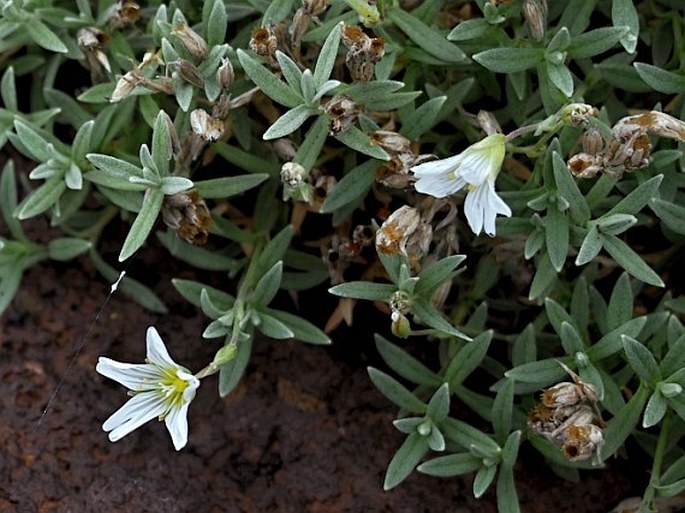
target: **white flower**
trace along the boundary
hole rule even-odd
[[[147,348],[146,364],[131,364],[118,362],[101,356],[95,369],[101,374],[120,383],[130,389],[129,394],[134,396],[105,421],[102,427],[109,435],[110,441],[115,442],[155,417],[164,421],[177,451],[186,446],[188,435],[187,412],[190,403],[193,399],[200,384],[199,379],[183,367],[174,362],[169,355],[163,341],[154,327],[149,327],[146,334]]]
[[[466,187],[467,193],[464,209],[469,226],[476,235],[484,229],[489,236],[495,236],[495,219],[497,214],[511,216],[511,210],[495,191],[495,182],[505,155],[505,136],[501,134],[493,134],[467,148],[461,153],[455,156],[414,166],[410,169],[418,179],[415,184],[415,189],[419,192],[441,198],[448,196]]]

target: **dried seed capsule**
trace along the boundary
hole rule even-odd
[[[217,70],[216,77],[217,81],[221,87],[224,91],[228,91],[231,87],[234,81],[235,76],[234,69],[231,62],[228,58],[222,58],[222,63]]]
[[[171,33],[177,37],[192,56],[199,60],[203,60],[206,58],[208,51],[208,46],[205,40],[184,21],[173,27]]]
[[[123,99],[127,98],[137,85],[142,84],[146,79],[138,69],[134,68],[119,79],[109,100],[111,103],[115,103]]]
[[[224,128],[224,124],[223,120],[212,117],[205,111],[202,109],[196,109],[190,113],[190,122],[193,132],[202,139],[206,141],[216,141],[223,134]]]
[[[257,54],[261,56],[269,58],[270,61],[275,62],[275,53],[278,48],[278,39],[275,28],[272,24],[261,27],[256,27],[253,31],[249,44],[249,48]]]
[[[177,235],[185,241],[195,245],[203,245],[207,242],[208,236],[208,230],[212,223],[211,216],[205,202],[196,190],[192,189],[191,190],[165,196],[162,211],[162,217],[165,224],[176,231]]]
[[[281,182],[285,185],[292,188],[298,187],[307,180],[308,174],[306,169],[298,163],[292,162],[283,163],[280,174]]]
[[[369,134],[372,143],[379,146],[385,150],[397,153],[407,153],[411,151],[411,141],[405,137],[396,132],[381,130],[377,130]]]
[[[389,216],[376,233],[376,249],[381,253],[389,255],[406,254],[406,245],[409,238],[417,228],[420,222],[420,215],[417,209],[406,205],[401,207]]]
[[[567,164],[569,171],[578,178],[592,178],[599,172],[603,170],[602,157],[601,155],[596,156],[585,153],[579,153],[570,158]]]
[[[330,4],[329,0],[303,0],[302,3],[305,10],[309,15],[313,16],[317,16],[322,13],[328,8]]]
[[[598,401],[597,389],[592,385],[584,382],[577,383],[563,382],[544,390],[541,396],[541,400],[544,405],[550,408],[555,408],[563,406],[572,406],[581,403],[593,403]]]
[[[523,5],[523,11],[524,17],[527,23],[532,36],[536,41],[540,41],[544,38],[547,22],[547,17],[548,11],[547,0],[524,0]]]
[[[588,154],[593,156],[598,155],[601,153],[605,146],[604,141],[599,131],[595,128],[591,128],[583,133],[582,143],[583,151]]]
[[[593,424],[573,424],[566,428],[564,432],[564,441],[562,449],[565,456],[571,461],[581,461],[586,460],[594,456],[600,457],[600,452],[604,442],[603,433],[601,428]]]
[[[331,118],[329,131],[330,135],[337,135],[347,130],[356,122],[361,110],[353,100],[349,96],[343,95],[336,95],[323,106],[325,111]]]
[[[200,73],[196,66],[192,62],[185,60],[181,59],[176,62],[177,68],[177,72],[180,77],[187,82],[197,87],[203,87],[204,83],[204,77]]]

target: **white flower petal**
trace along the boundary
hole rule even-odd
[[[149,362],[162,365],[170,365],[175,367],[179,367],[171,358],[167,350],[163,341],[157,331],[153,326],[149,326],[146,334],[147,350],[147,358]]]
[[[449,174],[443,174],[441,175],[431,175],[420,178],[415,184],[415,190],[421,193],[430,195],[438,198],[442,198],[454,194],[467,185],[467,183],[460,177],[454,177]]]
[[[484,229],[489,236],[495,236],[495,223],[497,214],[508,216],[512,215],[509,207],[496,193],[493,182],[487,181],[479,187],[469,192],[464,205],[464,209],[469,225],[474,233],[477,235]]]
[[[110,441],[115,442],[125,436],[150,420],[162,414],[165,410],[164,397],[153,392],[148,392],[135,395],[103,423],[102,430],[110,431],[109,436]]]
[[[174,446],[177,451],[183,448],[187,444],[188,434],[187,414],[189,403],[185,403],[179,407],[175,407],[169,412],[165,418],[165,424],[173,442]]]
[[[100,357],[96,367],[96,371],[104,376],[109,378],[132,390],[138,391],[152,389],[157,387],[156,383],[160,375],[159,368],[152,364],[130,364],[115,361],[105,357]]]
[[[448,174],[458,169],[460,166],[461,155],[457,155],[447,158],[428,162],[415,166],[410,169],[414,175],[419,178],[439,174]]]
[[[467,156],[465,151],[463,155],[464,157],[459,172],[461,177],[468,183],[474,186],[480,186],[489,176],[490,169],[492,166],[491,160],[487,158],[487,155],[480,152],[470,152]]]

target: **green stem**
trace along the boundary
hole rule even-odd
[[[245,310],[248,294],[253,290],[259,279],[258,272],[258,261],[266,242],[263,237],[258,240],[250,257],[250,261],[247,269],[240,282],[236,299],[233,308],[234,315],[231,336],[228,344],[237,344],[241,333],[247,321],[245,314]]]
[[[650,513],[654,511],[652,504],[656,494],[656,488],[659,484],[663,460],[668,442],[670,427],[671,412],[667,411],[661,426],[661,429],[657,443],[654,456],[649,485],[645,491],[642,501],[637,513]]]

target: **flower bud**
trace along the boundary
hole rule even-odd
[[[189,27],[190,26],[184,21],[179,23],[172,29],[171,33],[177,37],[192,56],[199,60],[203,60],[206,58],[208,51],[208,47],[206,41],[199,34]]]
[[[399,338],[406,338],[410,335],[411,331],[411,326],[409,321],[406,316],[396,311],[391,313],[391,331],[393,335]]]

